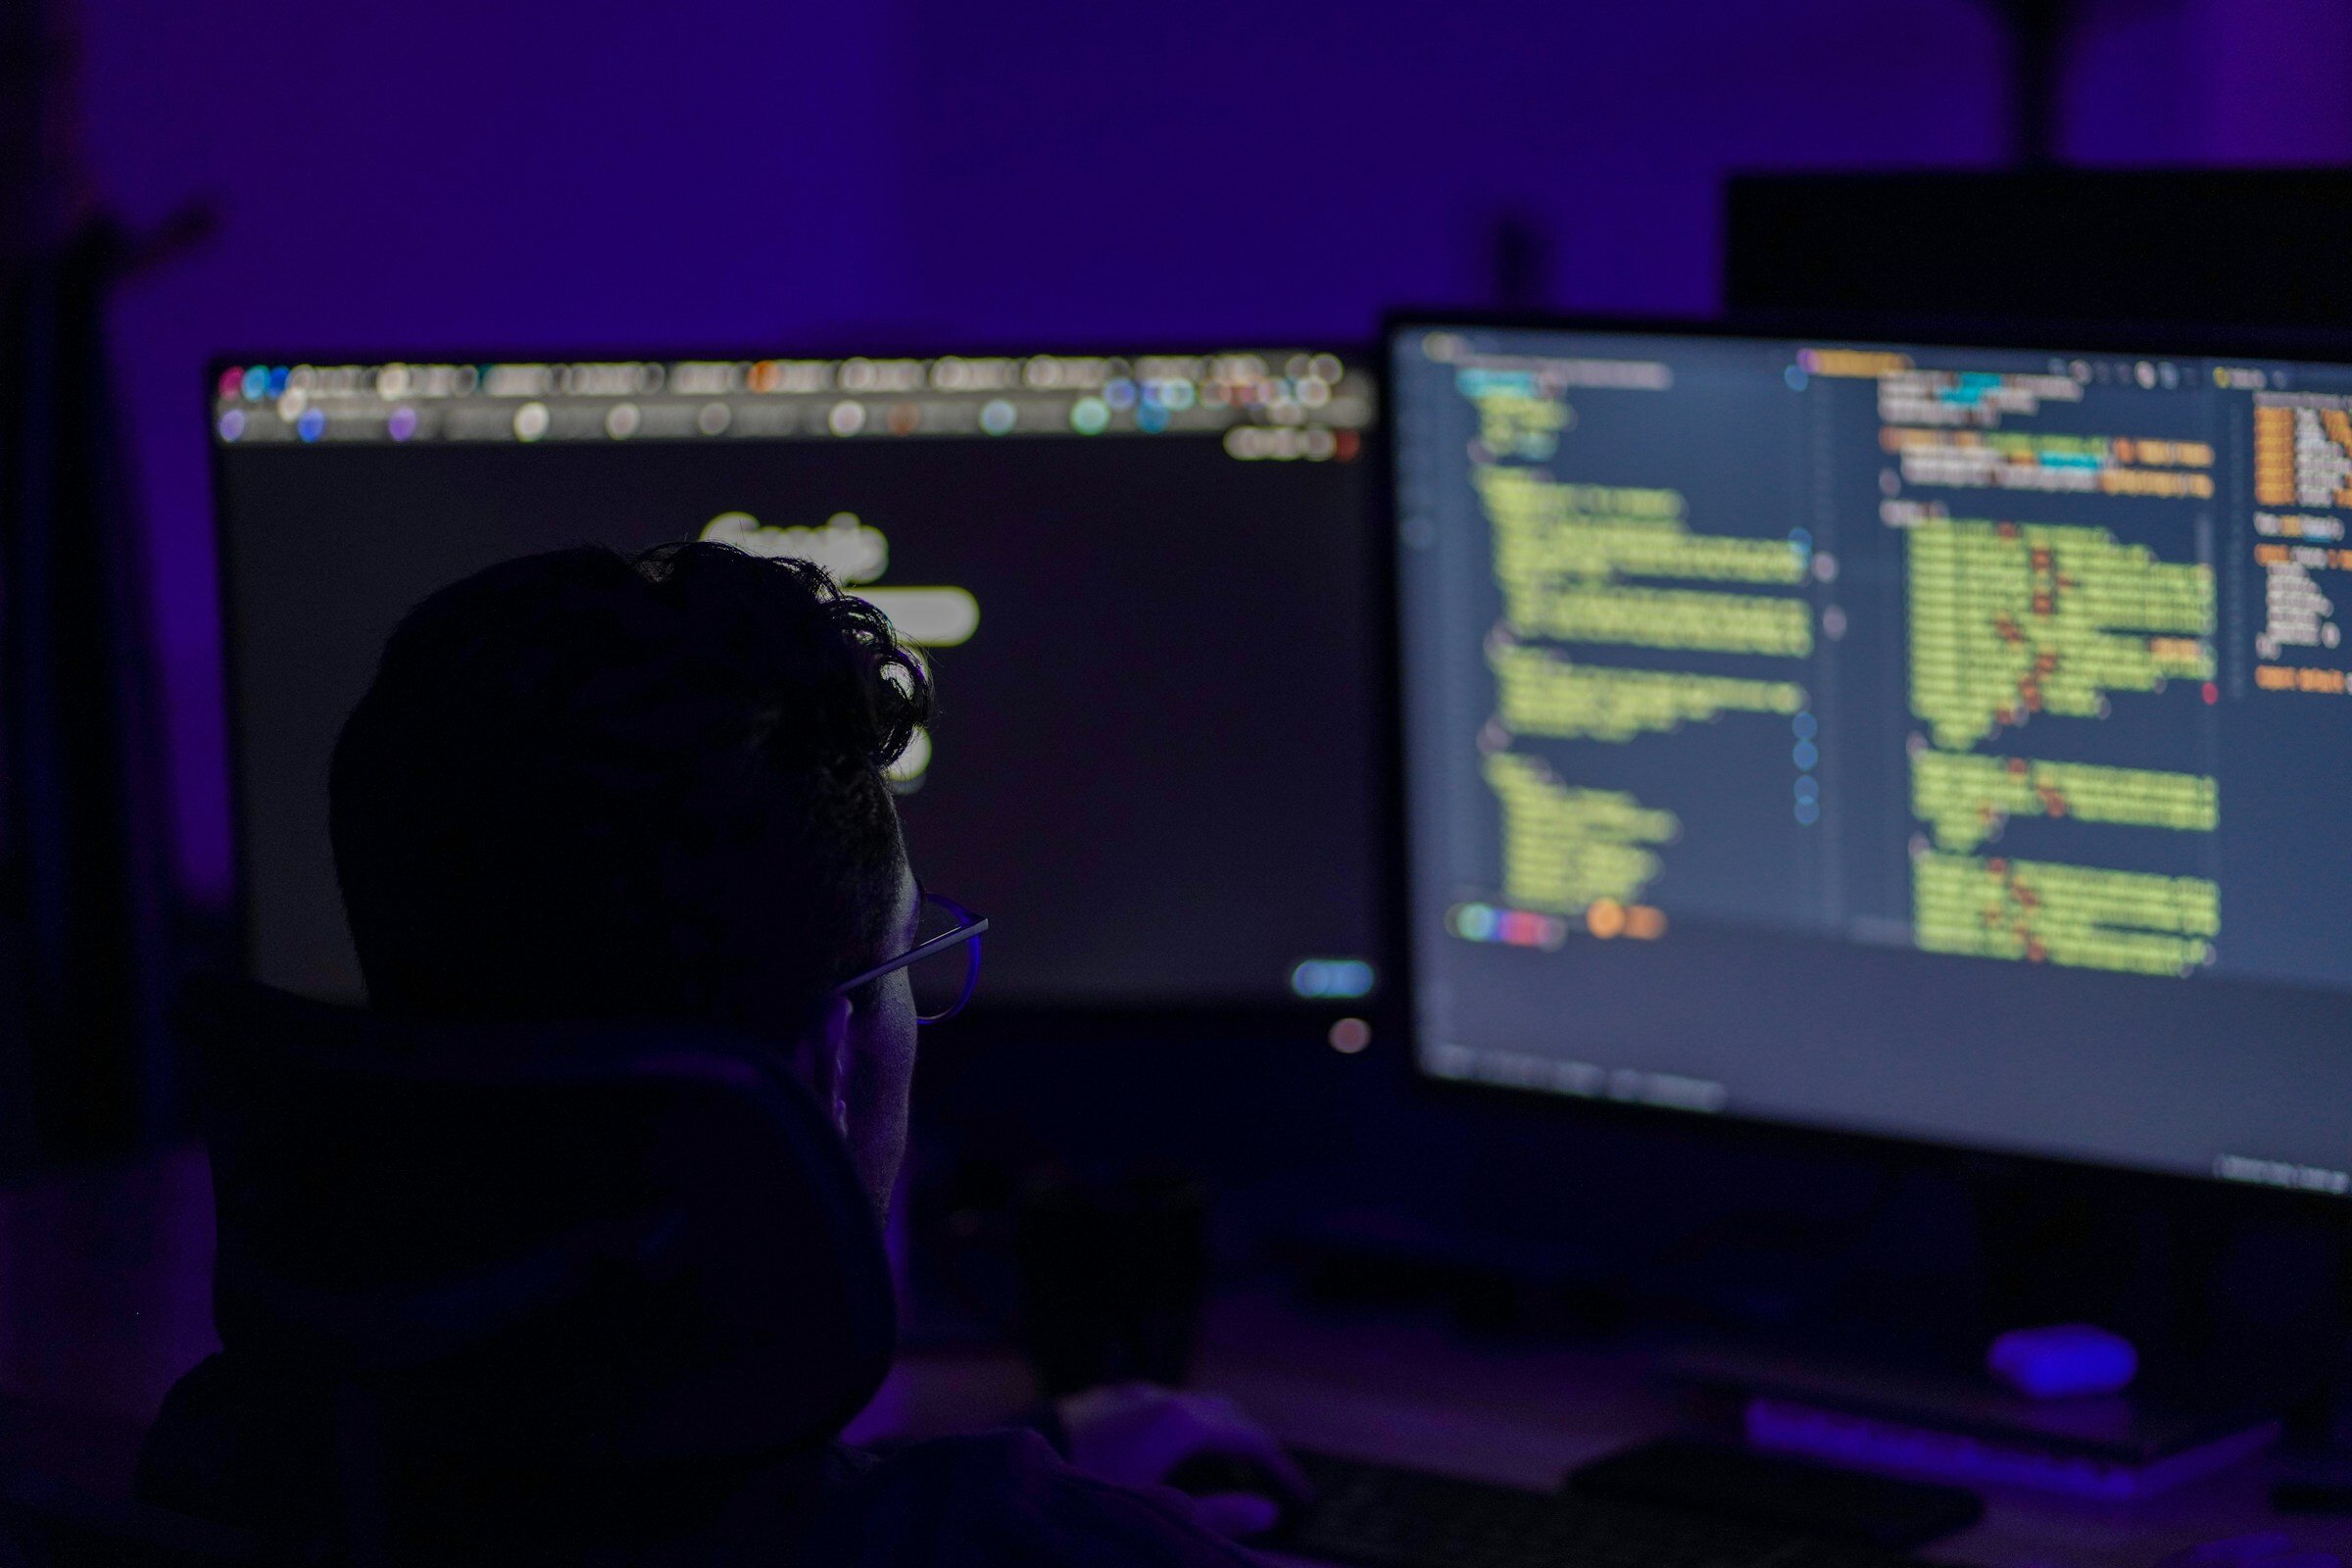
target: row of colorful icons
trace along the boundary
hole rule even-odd
[[[1447,911],[1446,926],[1457,937],[1467,941],[1556,951],[1564,945],[1573,928],[1571,920],[1545,912],[1510,909],[1475,901],[1455,906]],[[1585,908],[1583,926],[1595,939],[1656,940],[1664,935],[1668,924],[1664,912],[1655,906],[1604,899],[1595,901]]]
[[[1323,409],[1340,398],[1349,372],[1336,355],[1300,353],[1276,369],[1258,356],[1066,360],[1044,355],[1025,361],[871,362],[642,363],[549,365],[229,366],[219,374],[216,391],[220,402],[273,402],[291,393],[331,399],[369,398],[389,402],[412,398],[622,397],[667,392],[688,397],[750,393],[763,395],[958,393],[1028,390],[1088,393],[1113,411],[1157,406],[1177,414],[1196,406]]]
[[[1361,450],[1361,437],[1353,430],[1250,425],[1229,429],[1225,445],[1233,456],[1244,459],[1351,460]],[[923,426],[922,409],[910,402],[884,406],[877,420],[868,404],[845,399],[825,411],[824,427],[839,438],[873,430],[898,435],[915,435]],[[325,411],[306,403],[296,391],[280,396],[276,415],[301,442],[315,443],[325,436],[329,422]],[[1074,400],[1065,415],[1069,429],[1084,436],[1105,433],[1114,425],[1113,406],[1092,395]],[[533,443],[550,433],[555,421],[548,405],[535,399],[515,406],[511,422],[515,439]],[[1022,425],[1021,413],[1009,400],[994,399],[981,406],[976,418],[981,432],[994,436],[1009,435]],[[1125,405],[1133,411],[1130,428],[1146,435],[1170,430],[1175,411],[1168,403],[1144,401]],[[609,406],[601,422],[604,435],[624,440],[640,432],[643,416],[637,404],[622,402]],[[416,409],[402,404],[380,416],[382,432],[393,441],[406,441],[418,433],[419,416]],[[732,409],[722,401],[706,404],[695,416],[696,432],[707,437],[723,434],[733,422]],[[253,428],[246,409],[232,406],[220,413],[215,426],[222,442],[238,442]],[[372,434],[379,416],[370,413],[356,417]]]

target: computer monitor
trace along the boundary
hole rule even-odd
[[[2336,1196],[2352,1190],[2352,820],[2337,805],[2352,768],[2352,366],[2128,348],[1830,341],[1602,323],[1488,324],[1434,316],[1398,318],[1389,340],[1411,1008],[1418,1069],[1437,1079]]]
[[[211,390],[243,926],[252,971],[264,981],[334,999],[361,995],[327,843],[326,775],[332,744],[399,616],[435,589],[503,559],[590,541],[627,550],[698,538],[820,562],[920,646],[939,683],[940,714],[897,769],[901,808],[919,875],[994,919],[976,1008],[1023,1012],[1300,1009],[1309,1018],[1354,1003],[1379,981],[1370,588],[1377,536],[1368,512],[1377,395],[1364,355],[1315,345],[1192,353],[567,360],[250,358],[214,367]]]
[[[1946,319],[2225,323],[2250,328],[2352,328],[2352,312],[2335,260],[2352,247],[2352,170],[2284,168],[2043,169],[1766,172],[1736,174],[1724,183],[1723,296],[1729,311],[1753,322],[1768,313],[1936,316]],[[1955,243],[1960,235],[2002,236],[1994,243]]]

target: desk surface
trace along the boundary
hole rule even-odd
[[[1333,1453],[1533,1488],[1550,1488],[1566,1469],[1625,1446],[1677,1429],[1681,1414],[1672,1396],[1650,1377],[1650,1359],[1639,1353],[1481,1345],[1431,1319],[1405,1315],[1334,1316],[1298,1309],[1271,1291],[1224,1298],[1211,1311],[1196,1368],[1196,1384],[1227,1394],[1288,1443]],[[2352,1520],[2279,1517],[2266,1505],[2270,1474],[2257,1463],[2126,1506],[2009,1491],[1993,1494],[1984,1523],[1922,1553],[1931,1560],[1987,1568],[2150,1568],[2170,1553],[2215,1539],[2282,1530],[2304,1549],[2329,1548],[2352,1560]],[[1036,1393],[1018,1361],[999,1352],[910,1351],[857,1430],[861,1435],[930,1436],[989,1424],[1028,1405]]]
[[[1228,1393],[1289,1443],[1346,1455],[1524,1486],[1550,1487],[1565,1468],[1675,1427],[1679,1413],[1641,1354],[1474,1343],[1429,1315],[1310,1313],[1266,1289],[1221,1297],[1206,1320],[1196,1382]],[[172,1380],[212,1348],[209,1291],[212,1234],[209,1185],[201,1153],[183,1148],[127,1167],[60,1174],[0,1191],[0,1457],[33,1457],[100,1490],[125,1485],[131,1448]],[[2352,1520],[2278,1518],[2265,1505],[2269,1476],[2251,1464],[2136,1505],[2098,1504],[2011,1492],[1993,1495],[1985,1522],[1926,1555],[1978,1568],[2149,1568],[2168,1553],[2217,1538],[2281,1529],[2303,1545],[2352,1555]],[[910,1351],[853,1433],[929,1435],[994,1424],[1035,1399],[1028,1374],[1008,1353]]]

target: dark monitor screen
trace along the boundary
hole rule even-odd
[[[1845,342],[1422,320],[1398,324],[1390,342],[1416,1060],[1433,1077],[2338,1195],[2352,1188],[2352,822],[2337,801],[2352,767],[2352,366],[2170,355]]]
[[[1367,439],[1377,415],[1371,374],[1360,359],[1314,348],[1203,354],[433,364],[244,362],[217,368],[212,391],[245,935],[258,978],[318,996],[360,994],[326,835],[325,775],[333,742],[399,616],[435,589],[499,560],[588,541],[629,550],[696,537],[820,561],[921,646],[939,685],[940,713],[900,767],[901,808],[918,875],[994,919],[977,1006],[1016,1009],[1254,1008],[1361,995],[1375,981],[1375,902]]]

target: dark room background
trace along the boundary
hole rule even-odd
[[[1707,315],[1719,304],[1722,181],[1733,171],[2001,167],[2011,154],[2007,62],[1995,0],[1472,0],[1318,6],[1222,0],[1177,7],[1097,0],[717,0],[673,7],[602,0],[412,0],[398,7],[252,0],[51,0],[71,35],[77,179],[135,234],[200,204],[211,230],[120,285],[110,337],[162,673],[170,857],[182,904],[219,929],[231,868],[202,367],[210,357],[702,349],[773,353],[1369,338],[1385,306],[1494,303],[1503,292],[1567,310]],[[2060,63],[2059,156],[2095,167],[2352,165],[2352,4],[2344,0],[2084,0]],[[79,1360],[27,1338],[0,1347],[0,1384],[59,1396],[94,1390],[138,1418],[209,1342],[210,1197],[185,1157],[153,1181],[154,1243],[52,1194],[0,1226],[9,1259],[55,1232],[101,1231],[109,1245],[79,1271],[0,1270],[33,1320],[96,1321],[117,1338]],[[1849,1170],[1690,1150],[1660,1141],[1591,1140],[1594,1229],[1634,1211],[1629,1174],[1662,1163],[1683,1187],[1679,1236],[1710,1214],[1708,1189],[1787,1211],[1865,1206],[1882,1232],[1931,1248],[1933,1227],[1851,1187]],[[1357,1135],[1322,1046],[1259,1098],[1327,1096],[1301,1160]],[[1461,1209],[1503,1194],[1534,1133],[1457,1175]],[[1104,1053],[1063,1098],[1076,1106],[1127,1064]],[[159,1295],[125,1294],[115,1277],[125,1255],[153,1268]]]

